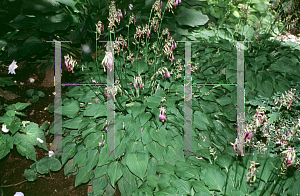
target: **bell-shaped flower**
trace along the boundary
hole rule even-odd
[[[48,156],[50,157],[54,155],[54,152],[53,151],[49,151]]]
[[[23,196],[25,195],[21,192],[17,192],[13,195],[16,196]]]
[[[38,141],[41,143],[45,142],[42,140],[43,139],[37,138],[37,142]]]
[[[2,130],[5,134],[6,133],[10,131],[7,129],[5,124],[3,124],[2,126]]]
[[[9,67],[9,71],[8,74],[16,74],[15,69],[18,67],[16,63],[17,63],[14,59],[13,61],[10,65]]]

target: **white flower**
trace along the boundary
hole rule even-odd
[[[38,141],[41,143],[45,142],[42,140],[43,139],[37,138],[37,142]]]
[[[24,128],[26,124],[30,123],[30,121],[22,121],[22,123]]]
[[[23,196],[25,195],[21,192],[17,192],[13,195],[16,196]]]
[[[49,153],[49,157],[50,157],[55,154],[54,153],[53,151],[49,151],[48,155]]]
[[[15,69],[18,67],[16,63],[18,62],[14,61],[13,61],[9,67],[9,71],[8,74],[12,73],[10,74],[16,74]]]
[[[10,131],[7,129],[5,124],[3,124],[2,126],[2,130],[5,134],[6,133]]]
[[[33,83],[35,80],[36,79],[30,78],[29,79],[30,83]]]

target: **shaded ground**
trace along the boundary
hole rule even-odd
[[[89,184],[85,184],[75,188],[75,180],[76,176],[71,176],[68,179],[64,174],[64,168],[57,172],[51,173],[51,178],[49,174],[39,178],[33,182],[28,182],[24,177],[24,173],[25,169],[29,169],[34,162],[35,161],[28,160],[17,152],[15,145],[14,148],[7,156],[0,160],[1,169],[0,170],[0,186],[3,190],[5,196],[12,196],[17,192],[23,192],[25,196],[37,195],[58,196],[65,196],[69,195],[76,196],[82,196],[87,195]],[[53,96],[54,89],[53,82],[54,70],[48,70],[47,73],[40,73],[38,67],[36,70],[24,65],[24,62],[17,62],[18,67],[15,75],[9,74],[8,76],[8,69],[0,68],[0,77],[12,77],[12,80],[19,84],[18,86],[8,86],[0,87],[0,100],[1,104],[13,104],[18,102],[25,103],[29,100],[26,96],[26,92],[28,89],[32,89],[44,92],[45,97],[40,99],[38,102],[29,106],[22,111],[26,116],[18,116],[21,120],[25,120],[37,123],[39,126],[46,122],[52,123],[54,120],[54,116],[43,109],[54,101],[54,94]],[[74,75],[63,68],[63,72],[62,83],[73,82],[74,80]],[[43,149],[36,148],[37,154],[37,160],[39,160],[46,156]],[[46,138],[48,149],[50,149],[49,144],[54,140],[48,136]],[[35,83],[31,83],[27,80],[30,78],[35,78]],[[5,111],[3,108],[0,112],[0,116],[4,115]],[[3,94],[3,91],[9,91],[13,93]],[[66,92],[62,86],[62,93]],[[24,83],[24,85],[20,85],[20,81]]]

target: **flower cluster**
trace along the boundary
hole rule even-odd
[[[175,63],[175,69],[173,69],[171,70],[171,74],[173,74],[173,72],[175,72],[174,75],[175,73],[176,77],[175,79],[179,79],[181,76],[181,72],[183,69],[183,67],[181,63],[182,61],[182,59],[178,59]]]
[[[113,0],[112,3],[109,7],[109,16],[108,21],[109,19],[109,24],[110,32],[114,32],[114,27],[117,27],[115,23],[116,22],[117,22],[119,26],[120,22],[120,18],[124,18],[123,17],[121,9],[116,10],[116,7]]]
[[[249,179],[251,184],[249,185],[252,186],[252,182],[253,184],[256,180],[256,175],[254,174],[256,170],[257,170],[256,165],[259,165],[259,163],[255,163],[255,161],[250,161],[251,163],[250,167],[247,173],[247,180],[246,180],[248,183]]]
[[[97,24],[96,25],[96,30],[98,34],[97,40],[99,40],[100,36],[102,35],[101,32],[104,31],[104,26],[100,20],[99,20]]]
[[[292,89],[289,93],[273,96],[274,104],[271,102],[267,102],[271,105],[276,107],[270,107],[264,103],[264,107],[259,105],[254,116],[253,115],[252,123],[246,125],[244,132],[244,142],[247,146],[251,146],[255,148],[260,152],[266,151],[270,147],[275,147],[275,149],[280,150],[283,155],[284,153],[284,158],[281,170],[285,172],[287,167],[289,167],[295,163],[296,155],[296,151],[290,147],[291,142],[295,141],[295,136],[299,136],[298,135],[297,131],[300,132],[300,124],[299,111],[291,111],[292,117],[288,112],[293,102],[294,101],[298,103],[299,92],[292,92],[297,89]],[[258,141],[256,137],[253,137],[258,133],[262,136],[260,137],[266,138],[266,142]],[[286,106],[287,110],[279,114],[279,112],[282,106]],[[236,144],[231,143],[235,151],[237,149]],[[294,122],[295,116],[299,115],[295,118],[297,119],[298,123]],[[265,114],[266,111],[270,111],[272,113]],[[255,101],[253,105],[258,105]],[[280,106],[276,106],[280,102]],[[276,123],[278,121],[281,123]]]
[[[155,13],[155,16],[159,18],[160,20],[161,18],[161,13],[162,1],[160,0],[158,0],[153,4],[152,9],[154,9]]]
[[[159,74],[157,73],[161,74],[162,78],[166,77],[164,78],[170,78],[170,74],[167,68],[165,67],[161,67],[163,68],[159,68],[157,72],[151,77],[151,80],[153,80],[155,75]]]
[[[288,149],[282,152],[283,155],[284,153],[284,160],[283,164],[281,168],[282,171],[285,172],[287,168],[294,164],[295,162],[296,154],[296,150],[295,152],[294,148],[290,148],[290,146]]]
[[[129,18],[129,24],[135,23],[134,24],[135,26],[136,19],[133,13],[132,13],[130,17]]]
[[[122,97],[122,91],[120,81],[117,79],[115,82],[115,84],[110,93],[108,91],[106,86],[105,88],[105,92],[104,90],[105,97],[106,97],[110,98],[110,94],[113,94],[114,95],[114,99],[115,99],[115,95],[116,96],[119,89],[120,92]]]
[[[173,62],[174,58],[173,50],[177,47],[176,44],[176,43],[172,37],[169,37],[165,42],[165,44],[163,50],[168,59],[172,61],[170,62]]]
[[[168,0],[167,5],[168,10],[169,8],[169,13],[170,11],[174,14],[173,10],[173,6],[174,6],[176,10],[176,6],[181,3],[181,0]]]
[[[74,73],[73,69],[77,64],[76,60],[73,60],[72,55],[70,58],[69,54],[65,56],[64,55],[65,62],[66,68],[67,66],[68,71],[72,71],[72,73]]]
[[[125,40],[121,34],[120,35],[120,36],[116,38],[116,41],[114,43],[114,48],[117,52],[119,56],[120,49],[122,52],[124,48],[125,45],[128,50],[127,39],[126,37]],[[122,49],[121,47],[122,45]]]
[[[295,92],[292,92],[297,89],[290,89],[292,90],[288,92],[290,93],[285,92],[286,94],[287,95],[282,94],[281,101],[282,103],[283,101],[282,105],[285,106],[287,106],[287,107],[288,110],[289,109],[293,101]],[[274,102],[276,106],[278,102],[279,101],[275,99]],[[287,104],[287,103],[288,101],[289,103],[288,107]]]

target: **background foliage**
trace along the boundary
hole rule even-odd
[[[7,124],[11,135],[0,132],[1,159],[16,145],[19,153],[36,162],[24,174],[25,178],[32,181],[37,179],[38,173],[43,174],[64,168],[65,176],[76,175],[75,187],[88,182],[93,184],[93,195],[113,195],[117,183],[122,195],[259,195],[284,194],[293,195],[299,192],[299,171],[294,168],[294,172],[279,178],[280,157],[272,153],[260,154],[254,150],[254,156],[236,157],[227,155],[235,152],[230,143],[235,141],[236,131],[233,126],[236,121],[236,86],[193,86],[193,127],[192,131],[194,152],[201,153],[202,160],[192,156],[174,155],[183,152],[184,116],[183,102],[184,90],[184,77],[176,79],[173,76],[169,79],[157,77],[155,81],[158,86],[154,91],[150,78],[157,70],[149,69],[147,73],[141,73],[146,89],[139,95],[131,92],[132,86],[123,84],[131,82],[134,76],[140,74],[135,65],[143,66],[140,60],[135,64],[125,63],[122,57],[115,55],[115,67],[120,71],[123,67],[127,72],[117,71],[116,78],[126,78],[121,82],[123,90],[130,93],[116,96],[115,137],[116,153],[125,153],[114,157],[97,155],[105,152],[106,126],[106,105],[103,87],[68,87],[68,91],[62,98],[63,129],[62,152],[70,154],[61,156],[61,163],[57,155],[36,161],[34,145],[49,150],[34,138],[43,138],[48,126],[39,127],[31,123],[23,127],[15,115],[22,115],[17,111],[27,106],[18,104],[5,107],[7,113],[0,118],[0,122]],[[245,44],[245,77],[246,101],[261,97],[268,98],[276,93],[290,90],[292,81],[299,81],[300,77],[299,67],[300,47],[294,43],[284,43],[268,40],[270,36],[282,33],[288,25],[274,19],[276,13],[272,9],[273,4],[265,0],[254,0],[247,3],[243,1],[183,1],[173,13],[165,12],[162,29],[168,28],[174,40],[199,40],[204,42],[192,43],[193,83],[236,83],[236,52],[235,43],[229,40],[253,40],[252,44]],[[82,1],[63,0],[31,1],[4,1],[1,8],[2,30],[0,36],[0,55],[3,64],[9,64],[13,59],[34,67],[41,63],[44,69],[53,68],[53,46],[45,40],[72,40],[71,44],[63,44],[63,53],[72,55],[79,61],[77,70],[81,83],[90,82],[91,77],[101,83],[105,83],[106,75],[96,62],[103,59],[103,46],[96,49],[101,51],[96,54],[95,25],[100,19],[108,27],[107,19],[109,2],[92,0]],[[130,2],[135,6],[131,12],[128,8],[129,1],[116,1],[117,8],[127,11],[127,15],[134,13],[136,17],[136,22],[141,25],[147,23],[154,1],[139,1]],[[259,161],[257,181],[250,186],[246,174],[251,164],[249,160]],[[126,21],[122,20],[115,32],[132,38],[136,29],[125,29]],[[184,58],[184,44],[178,44],[174,62]],[[159,119],[159,109],[163,104],[166,108],[167,121],[163,124]],[[254,109],[247,106],[246,117],[252,116]],[[167,61],[161,61],[160,67],[172,68]],[[83,44],[90,46],[91,52],[83,52]],[[108,40],[109,34],[106,27],[102,39]],[[283,9],[286,3],[275,6],[275,10]],[[54,135],[53,122],[48,133]],[[95,98],[100,98],[99,102],[88,103]],[[166,103],[161,102],[162,97],[166,97]],[[299,104],[293,103],[297,110]],[[48,112],[54,112],[51,106]],[[225,67],[225,74],[221,73]],[[86,69],[81,71],[83,65]],[[180,74],[184,76],[183,69]]]

